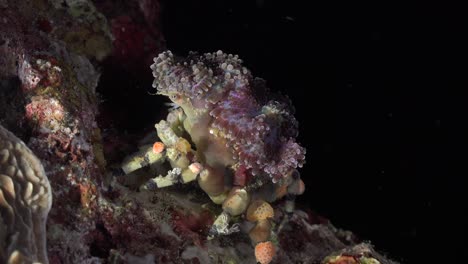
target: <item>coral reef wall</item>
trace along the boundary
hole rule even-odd
[[[52,2],[42,1],[7,1],[0,11],[3,21],[0,37],[2,41],[1,51],[2,67],[0,74],[2,78],[2,97],[11,98],[10,102],[1,106],[1,119],[4,125],[21,137],[42,162],[52,187],[54,204],[48,220],[48,244],[49,258],[51,262],[75,263],[90,258],[87,244],[84,240],[86,234],[95,229],[96,205],[99,194],[96,187],[101,183],[105,165],[100,144],[101,136],[95,118],[97,111],[97,101],[95,89],[98,82],[99,74],[91,62],[101,60],[110,53],[112,45],[106,19],[96,10],[91,2],[81,1]]]

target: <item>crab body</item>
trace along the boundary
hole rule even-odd
[[[157,89],[159,94],[166,95],[176,104],[180,105],[185,114],[184,127],[190,136],[196,147],[200,158],[209,165],[225,167],[236,165],[243,165],[251,175],[269,176],[274,182],[286,176],[290,171],[302,166],[305,159],[305,150],[294,141],[297,134],[297,123],[293,116],[292,107],[286,103],[274,100],[268,100],[265,84],[262,80],[253,78],[249,70],[242,66],[242,62],[237,55],[226,54],[221,51],[199,55],[192,53],[185,59],[178,59],[169,51],[161,54],[155,58],[154,63],[151,67],[155,78],[153,85]]]
[[[229,226],[232,217],[242,215],[249,211],[259,215],[247,217],[256,224],[251,232],[252,242],[257,245],[268,240],[271,229],[270,221],[274,213],[268,202],[287,196],[291,197],[300,194],[305,190],[297,169],[305,163],[305,150],[294,140],[297,136],[297,122],[293,115],[293,109],[287,99],[276,96],[275,101],[270,97],[264,81],[253,77],[250,71],[242,66],[242,62],[237,55],[226,54],[220,51],[201,55],[192,52],[187,58],[176,58],[169,50],[158,55],[151,67],[154,78],[153,87],[157,89],[157,93],[168,97],[176,107],[170,111],[166,120],[161,121],[155,126],[162,144],[156,146],[166,146],[164,152],[158,147],[156,153],[152,152],[155,148],[151,145],[125,161],[121,168],[127,173],[162,159],[167,159],[173,169],[168,172],[166,176],[159,176],[149,181],[144,187],[164,187],[180,182],[184,183],[196,180],[214,203],[222,204],[223,213],[218,216],[211,229],[210,235],[226,235],[240,230],[237,225]]]

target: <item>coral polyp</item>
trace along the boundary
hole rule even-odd
[[[149,145],[123,162],[122,169],[128,174],[142,167],[167,161],[172,169],[166,171],[166,175],[159,175],[146,183],[142,189],[154,189],[197,180],[200,187],[216,204],[222,204],[222,212],[215,220],[210,231],[210,237],[218,235],[227,235],[240,230],[238,223],[230,226],[230,222],[235,218],[246,213],[247,208],[257,208],[261,203],[261,208],[257,210],[258,217],[246,217],[255,225],[250,232],[253,245],[267,242],[269,251],[274,253],[273,245],[270,240],[274,209],[268,204],[285,196],[291,198],[304,192],[304,185],[297,170],[305,164],[305,149],[296,142],[298,131],[298,123],[293,115],[293,108],[287,99],[280,96],[271,96],[263,80],[254,77],[248,69],[242,66],[242,62],[237,55],[226,54],[221,51],[201,55],[191,52],[187,58],[178,58],[167,50],[155,58],[151,67],[154,78],[153,87],[157,89],[157,94],[167,96],[175,106],[170,110],[167,120],[163,120],[155,125],[160,142],[154,145]],[[268,264],[274,256],[269,256],[258,261]]]

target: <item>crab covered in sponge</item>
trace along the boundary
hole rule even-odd
[[[168,161],[172,169],[163,176],[157,176],[146,183],[142,188],[151,189],[169,186],[179,182],[186,183],[196,180],[203,191],[217,204],[222,204],[223,211],[216,219],[209,235],[226,235],[239,230],[238,226],[229,224],[233,217],[245,214],[247,220],[255,223],[249,234],[257,250],[257,261],[264,263],[270,262],[273,256],[268,257],[264,251],[274,255],[270,237],[274,212],[270,203],[285,196],[290,197],[304,193],[304,185],[297,170],[305,164],[305,149],[297,143],[298,125],[293,113],[291,104],[283,97],[270,95],[262,79],[254,78],[249,70],[242,66],[242,61],[235,55],[218,52],[202,54],[190,53],[187,58],[177,58],[168,50],[154,59],[154,63],[151,67],[154,78],[153,87],[157,89],[157,93],[168,97],[174,104],[166,119],[156,124],[157,133],[160,141],[127,158],[121,167],[127,174],[140,168],[163,160]]]

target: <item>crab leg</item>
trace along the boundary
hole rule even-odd
[[[159,161],[163,161],[166,157],[165,152],[157,153],[153,152],[153,145],[146,145],[141,147],[139,151],[125,159],[122,164],[121,167],[125,174],[128,174],[141,168],[155,163]]]
[[[173,169],[168,172],[165,176],[160,175],[149,180],[141,189],[152,190],[160,188],[171,186],[179,182],[183,183],[187,183],[195,180],[203,168],[201,164],[191,161],[194,151],[192,150],[189,142],[175,133],[173,127],[178,122],[168,122],[164,120],[155,125],[159,137],[161,141],[156,150],[153,146],[152,152],[155,153],[162,154],[170,164]],[[167,149],[163,149],[167,146]]]
[[[181,169],[179,168],[175,168],[171,170],[170,170],[166,176],[161,176],[161,175],[151,179],[145,184],[140,188],[143,190],[156,190],[157,188],[161,188],[165,187],[170,186],[178,182],[179,182],[179,176],[181,173]]]

